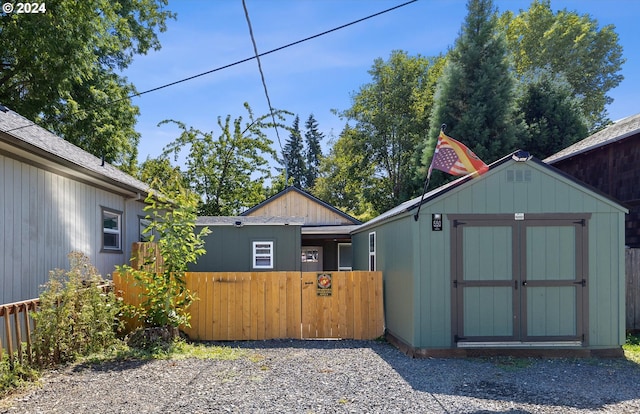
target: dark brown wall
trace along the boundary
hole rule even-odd
[[[640,247],[640,133],[620,141],[574,156],[551,165],[609,195],[623,203],[629,210],[625,223],[625,243],[631,247]]]

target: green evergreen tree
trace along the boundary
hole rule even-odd
[[[306,162],[304,186],[307,190],[312,189],[319,174],[320,161],[322,157],[322,150],[320,142],[325,137],[318,129],[318,124],[312,113],[305,123],[305,130],[306,152],[305,154]]]
[[[555,75],[548,70],[536,70],[524,77],[518,85],[517,104],[526,127],[519,141],[519,146],[538,158],[543,159],[576,142],[588,136],[588,120],[583,114],[581,107],[581,100],[574,95],[574,89],[562,74]]]
[[[446,134],[466,144],[484,163],[489,163],[514,150],[516,134],[514,110],[515,99],[514,90],[515,81],[510,73],[504,36],[500,35],[496,11],[491,0],[468,0],[468,12],[460,34],[448,56],[448,60],[439,83],[431,118],[431,123],[427,145],[424,149],[422,161],[424,168],[430,164],[441,124],[447,124]],[[450,178],[439,174],[433,175],[432,180],[433,185],[441,184]]]
[[[291,185],[301,189],[303,188],[303,183],[305,179],[305,163],[303,155],[303,144],[302,137],[299,126],[299,116],[296,116],[291,127],[289,137],[283,149],[283,164],[287,171],[288,178],[291,180]]]

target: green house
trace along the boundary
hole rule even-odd
[[[523,152],[518,151],[492,164],[488,172],[477,178],[466,176],[404,203],[357,228],[352,234],[354,270],[382,270],[384,278],[385,319],[388,338],[407,353],[420,356],[501,354],[578,355],[621,355],[625,332],[624,217],[628,211],[618,203]]]

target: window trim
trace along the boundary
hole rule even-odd
[[[275,265],[275,242],[272,240],[259,240],[257,241],[252,241],[252,269],[266,270],[270,270],[274,269]],[[267,254],[264,253],[259,255],[257,253],[257,249],[258,245],[269,245],[270,252]],[[256,261],[259,258],[265,258],[268,257],[270,261],[270,265],[258,265]]]
[[[375,231],[368,234],[368,271],[376,271],[377,267],[377,259],[376,255],[377,247],[377,238]]]
[[[341,260],[341,246],[351,246],[352,248],[352,243],[338,243],[338,271],[352,271],[353,269],[353,249],[352,252],[351,258],[352,266],[346,267],[348,266],[340,266]]]
[[[101,238],[102,252],[117,253],[123,253],[123,222],[124,224],[123,216],[123,212],[121,211],[105,207],[101,207],[101,232],[102,236]],[[116,230],[105,228],[104,224],[105,216],[110,215],[115,217],[117,220],[118,229]],[[117,239],[117,246],[105,246],[105,234],[116,235]]]

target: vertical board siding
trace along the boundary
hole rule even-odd
[[[625,254],[626,282],[626,327],[627,331],[640,331],[640,248],[638,249],[626,249]]]
[[[375,339],[384,333],[382,274],[378,272],[355,271],[351,272],[332,272],[332,296],[317,296],[317,272],[190,272],[186,274],[187,287],[194,292],[198,299],[190,307],[191,317],[190,326],[182,329],[193,340],[258,340],[284,338],[298,339],[303,338]],[[114,284],[125,303],[138,304],[140,291],[129,278],[114,273]]]
[[[121,195],[98,188],[38,166],[0,155],[0,303],[9,303],[39,296],[41,286],[48,280],[49,272],[57,268],[66,269],[69,265],[67,255],[75,250],[84,253],[103,276],[108,277],[115,265],[124,264],[129,256],[129,245],[138,238],[137,214],[143,214],[144,202],[128,200]],[[123,212],[123,253],[102,253],[102,227],[101,206]]]

